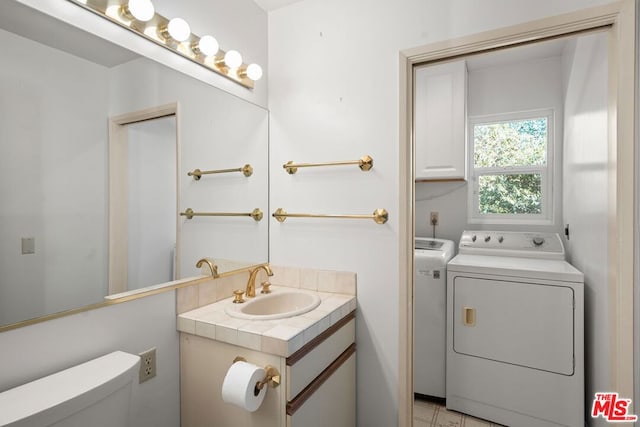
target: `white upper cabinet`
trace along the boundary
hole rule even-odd
[[[467,85],[467,70],[465,60],[433,65],[428,65],[415,68],[414,89],[414,127],[416,180],[466,180],[466,107]]]

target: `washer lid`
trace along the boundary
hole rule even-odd
[[[431,239],[417,239],[416,237],[415,242],[415,249],[432,250],[439,250],[443,248],[444,242]]]
[[[414,252],[416,257],[420,256],[421,257],[436,258],[443,259],[446,264],[455,254],[455,245],[453,241],[449,240],[423,237],[414,237]]]
[[[527,258],[513,257],[509,256],[505,257],[486,255],[459,254],[450,261],[447,265],[447,272],[486,274],[519,278],[541,279],[568,282],[581,283],[585,280],[582,273],[566,261],[560,260]]]

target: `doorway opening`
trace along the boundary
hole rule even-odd
[[[435,44],[402,52],[401,59],[400,142],[401,175],[400,203],[401,215],[400,238],[400,301],[400,379],[399,426],[412,426],[413,416],[413,291],[413,238],[420,219],[415,215],[413,108],[413,67],[418,64],[439,63],[475,54],[563,37],[589,31],[606,29],[609,35],[608,117],[607,148],[610,161],[607,184],[607,266],[606,289],[609,296],[608,304],[608,371],[611,387],[622,395],[633,397],[633,314],[634,240],[635,233],[634,208],[637,196],[634,191],[634,135],[635,87],[634,81],[635,59],[635,6],[633,1],[624,1],[619,3],[536,21],[522,25]],[[453,182],[450,187],[460,186],[459,182]]]
[[[179,276],[177,259],[179,252],[177,211],[178,207],[178,109],[176,103],[126,114],[110,119],[109,170],[110,197],[109,224],[109,294],[120,293],[174,280]]]

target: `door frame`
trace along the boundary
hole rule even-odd
[[[635,0],[623,0],[618,2],[564,14],[401,51],[399,55],[399,217],[399,371],[398,426],[411,426],[413,421],[413,239],[415,228],[414,142],[412,133],[413,103],[413,65],[429,63],[566,36],[609,27],[609,122],[608,141],[610,162],[609,183],[608,267],[609,275],[610,365],[611,389],[628,398],[634,394],[634,334],[633,325],[634,278],[638,277],[635,264],[634,241],[637,233],[634,210],[638,200],[636,193],[635,137],[636,91],[636,7]]]
[[[178,213],[180,189],[180,133],[179,106],[177,102],[167,104],[127,113],[109,118],[109,226],[108,295],[124,292],[128,291],[128,214],[128,138],[127,125],[174,115],[176,124],[175,146],[176,152],[176,256],[180,253],[180,228],[181,224]],[[174,276],[179,277],[179,263],[176,261]]]

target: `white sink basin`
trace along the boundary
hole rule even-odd
[[[266,295],[259,295],[241,304],[235,304],[229,303],[225,310],[228,315],[236,318],[256,320],[267,320],[291,317],[303,314],[316,308],[321,301],[318,295],[296,291],[287,291],[277,290],[270,294]]]

